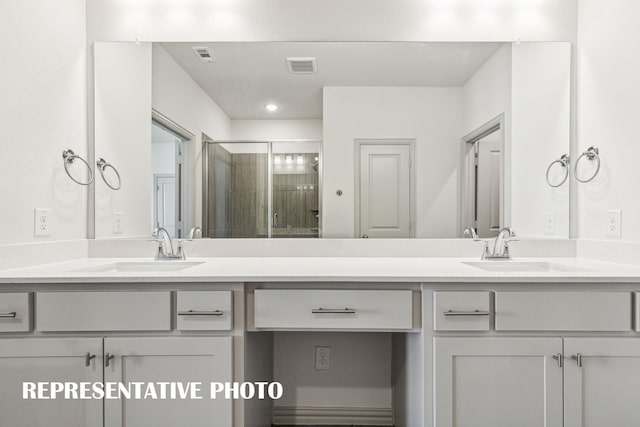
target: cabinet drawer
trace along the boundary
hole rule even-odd
[[[284,329],[317,329],[332,330],[337,329],[360,330],[396,330],[411,329],[413,321],[413,296],[411,290],[287,290],[257,289],[255,293],[255,328]]]
[[[168,331],[171,327],[171,315],[170,292],[149,292],[137,291],[135,292],[37,292],[36,297],[36,329],[42,331],[137,331]]]
[[[434,330],[439,331],[488,331],[490,328],[490,293],[487,291],[438,291],[434,293]]]
[[[495,292],[495,329],[500,331],[629,331],[631,327],[631,294],[627,292],[514,292]]]
[[[0,332],[25,332],[31,330],[31,294],[26,291],[21,293],[0,293]]]
[[[232,291],[177,291],[177,320],[176,324],[178,330],[228,330],[232,329],[233,310],[232,307]]]

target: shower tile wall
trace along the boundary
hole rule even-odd
[[[231,153],[217,144],[211,144],[209,151],[208,202],[207,237],[216,238],[246,238],[267,237],[267,154],[259,154]]]
[[[281,154],[281,158],[291,155],[295,163],[290,165],[284,164],[274,165],[273,178],[273,212],[278,215],[277,220],[277,225],[272,228],[272,237],[318,237],[318,202],[319,198],[318,187],[318,174],[314,167],[315,158],[319,155],[312,153],[306,154]],[[303,157],[302,164],[297,164],[298,155]]]

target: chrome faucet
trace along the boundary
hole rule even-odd
[[[495,239],[493,248],[493,252],[490,257],[490,259],[511,259],[508,243],[514,240],[515,234],[509,227],[503,227],[499,232]]]
[[[490,251],[490,245],[488,240],[479,238],[474,228],[470,227],[466,227],[463,232],[464,236],[470,236],[475,241],[479,241],[485,243],[481,257],[482,260],[507,260],[511,259],[508,243],[515,240],[515,234],[509,227],[505,227],[500,230],[494,241],[492,249]]]
[[[189,231],[187,239],[191,240],[192,239],[202,238],[202,229],[198,226],[194,226],[196,227],[191,228],[190,233]]]
[[[154,229],[152,236],[156,239],[159,239],[161,234],[163,235],[163,239],[158,241],[158,250],[154,260],[175,260],[179,259],[182,260],[186,259],[186,257],[181,242],[179,242],[177,248],[177,252],[174,251],[172,240],[169,233],[164,227],[159,226]]]

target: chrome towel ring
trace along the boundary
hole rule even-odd
[[[586,183],[592,181],[596,177],[599,172],[601,163],[599,155],[599,150],[597,147],[591,146],[578,157],[575,164],[574,169],[574,175],[577,181],[582,183]],[[585,179],[580,178],[577,171],[578,169],[578,165],[583,158],[585,158],[590,161],[595,161],[597,162],[595,170],[591,176]]]
[[[105,183],[108,187],[114,190],[119,190],[121,187],[121,177],[119,173],[115,167],[102,158],[99,158],[96,164]],[[108,168],[112,169],[116,175],[117,179],[117,184],[111,184],[107,178],[105,177],[104,172]]]
[[[555,188],[559,187],[566,182],[569,175],[569,169],[570,159],[569,155],[565,154],[558,159],[550,163],[547,169],[546,174],[546,180],[549,186]],[[561,165],[564,169],[564,175],[560,182],[556,184],[552,183],[549,175],[551,170],[555,164]]]
[[[71,149],[63,150],[62,155],[64,163],[64,168],[66,173],[70,179],[78,184],[86,186],[90,185],[94,179],[94,175],[91,167],[88,162],[79,156],[74,153]],[[85,164],[88,170],[89,174],[89,178],[87,182],[80,181],[72,176],[68,168],[70,164],[74,163],[76,159],[80,160],[81,162]]]

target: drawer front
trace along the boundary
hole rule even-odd
[[[631,294],[627,292],[495,292],[495,329],[501,331],[629,331],[631,327]]]
[[[0,293],[0,332],[27,332],[31,330],[31,294],[26,291],[21,293]]]
[[[42,331],[58,332],[69,331],[165,331],[171,330],[171,303],[170,292],[37,292],[36,297],[36,329]]]
[[[178,330],[191,330],[195,331],[208,330],[231,330],[233,324],[232,291],[177,291],[177,319],[176,324]]]
[[[410,290],[274,290],[257,289],[255,293],[255,327],[261,329],[315,329],[332,330],[337,329],[360,330],[407,330],[412,328],[413,320],[413,296]]]
[[[434,294],[434,330],[439,331],[488,331],[490,328],[490,293],[487,291],[436,291]]]

